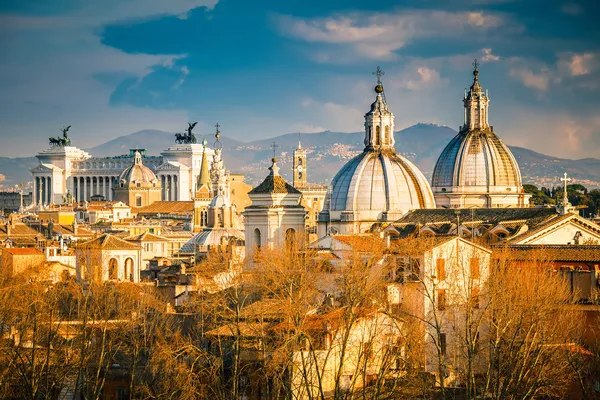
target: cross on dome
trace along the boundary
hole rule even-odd
[[[564,183],[563,198],[563,205],[565,205],[565,207],[568,203],[568,193],[567,195],[568,182],[572,182],[572,178],[569,178],[567,173],[565,172],[563,178],[560,178],[560,181]]]
[[[277,145],[275,141],[273,141],[273,143],[269,146],[272,148],[273,152],[273,160],[275,163],[276,159],[276,150],[279,146]]]
[[[220,125],[218,122],[214,125],[216,129],[215,138],[216,138],[215,143],[214,145],[215,149],[222,149],[222,145],[219,139],[220,139],[220,132],[219,127],[220,129]]]
[[[385,75],[385,72],[378,66],[377,65],[376,71],[372,73],[373,75],[377,76],[377,83],[380,84],[381,84],[381,76]]]

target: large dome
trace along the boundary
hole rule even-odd
[[[403,214],[412,209],[427,208],[434,208],[435,204],[432,192],[426,179],[416,166],[406,159],[392,151],[365,151],[348,162],[338,173],[334,178],[331,185],[330,206],[330,211],[373,211],[378,213],[389,212]],[[376,218],[382,218],[379,214]]]
[[[474,79],[470,89],[463,98],[464,114],[464,123],[459,132],[450,142],[440,155],[433,172],[432,183],[436,204],[440,207],[527,207],[530,195],[524,193],[520,171],[517,162],[508,148],[498,137],[489,123],[489,95],[482,87],[479,81],[478,63],[475,61]]]
[[[137,150],[134,159],[134,164],[124,170],[120,175],[118,181],[121,184],[137,186],[155,186],[158,181],[155,175],[151,169],[143,165],[141,155]]]
[[[327,193],[324,210],[319,214],[319,237],[330,233],[351,234],[360,233],[371,229],[378,223],[397,220],[410,210],[424,208],[435,208],[435,200],[428,182],[419,169],[404,157],[396,153],[394,133],[394,115],[388,108],[382,83],[379,79],[375,88],[376,99],[365,116],[365,135],[363,152],[347,162],[335,176]],[[383,74],[378,67],[376,74],[378,78]]]
[[[461,132],[455,136],[442,152],[436,164],[432,179],[432,187],[449,190],[453,186],[467,187],[472,186],[495,187],[502,187],[503,192],[510,188],[514,191],[522,185],[520,170],[514,157],[508,148],[498,137],[495,133],[488,129]]]

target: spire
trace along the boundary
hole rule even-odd
[[[206,139],[203,139],[203,152],[202,156],[200,173],[198,176],[198,180],[197,185],[198,189],[203,185],[210,186],[210,177],[208,165],[208,160],[206,152],[206,146],[207,142]]]
[[[464,123],[462,131],[483,130],[490,129],[488,118],[489,97],[488,97],[487,92],[484,92],[478,78],[479,74],[478,68],[480,64],[476,59],[472,64],[474,68],[473,73],[474,79],[469,91],[465,91],[465,95],[463,99],[464,109]]]
[[[213,191],[218,194],[221,190],[227,194],[229,193],[228,186],[228,179],[227,175],[222,158],[222,145],[220,141],[220,124],[217,122],[215,125],[216,131],[215,136],[214,153],[212,167],[211,172],[211,176],[213,184]]]
[[[300,150],[302,149],[301,142],[301,137],[300,139],[301,134],[299,132],[298,134],[298,145],[297,149]]]
[[[365,146],[365,150],[375,151],[386,150],[394,150],[395,139],[394,138],[394,115],[389,111],[385,96],[383,84],[380,78],[385,74],[379,66],[373,74],[377,77],[377,83],[374,89],[376,95],[376,99],[371,105],[370,111],[365,114],[365,137],[364,142]]]

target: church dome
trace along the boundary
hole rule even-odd
[[[348,162],[338,173],[332,181],[330,199],[330,211],[342,211],[346,210],[359,211],[393,212],[403,214],[412,209],[427,208],[436,208],[432,192],[426,179],[414,164],[394,151],[370,151],[366,150]]]
[[[464,123],[459,132],[444,149],[436,163],[432,177],[432,187],[437,205],[443,207],[527,207],[530,195],[524,193],[520,171],[517,162],[509,149],[498,137],[489,123],[489,97],[479,81],[478,62],[474,61],[473,83],[463,98],[464,114]]]
[[[432,184],[433,188],[440,188],[478,186],[500,186],[508,188],[522,186],[520,170],[514,157],[508,148],[492,130],[485,130],[476,130],[462,131],[455,136],[442,152],[437,162],[433,173]]]
[[[412,209],[427,208],[435,208],[435,200],[428,182],[419,169],[404,157],[396,153],[394,133],[394,115],[390,110],[386,101],[383,85],[379,79],[383,73],[378,67],[376,74],[379,78],[375,89],[376,97],[365,117],[365,150],[344,165],[334,178],[326,199],[326,206],[331,220],[352,221],[357,223],[395,220]]]
[[[134,164],[124,170],[120,175],[118,181],[120,184],[136,186],[154,186],[158,181],[155,175],[151,169],[143,165],[141,155],[137,150],[134,159]]]

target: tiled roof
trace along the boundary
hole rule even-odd
[[[349,246],[356,251],[367,252],[372,251],[383,250],[385,246],[383,241],[380,237],[373,235],[334,235],[331,237]]]
[[[266,194],[270,193],[287,194],[300,194],[302,193],[285,181],[284,177],[277,175],[268,175],[262,183],[250,191],[249,194]]]
[[[264,335],[267,333],[270,324],[266,323],[255,323],[241,322],[237,324],[225,325],[221,326],[206,333],[206,335],[213,336],[238,336],[238,328],[239,330],[239,335],[245,337],[259,337]]]
[[[508,257],[515,260],[561,261],[600,262],[600,246],[594,245],[510,245],[506,246],[495,246],[494,257],[499,258],[505,255],[504,250],[509,252]]]
[[[8,227],[4,224],[0,224],[0,238],[8,236],[7,234],[7,230],[11,230],[10,237],[23,236],[35,236],[39,233],[34,229],[24,224],[20,223],[16,223],[14,226]]]
[[[521,220],[527,220],[530,225],[536,225],[551,218],[558,216],[554,208],[484,208],[456,209],[420,209],[409,212],[393,224],[399,223],[418,224],[423,225],[429,223],[456,223],[457,219],[456,211],[460,211],[460,220],[470,221],[472,215],[475,220],[496,225],[505,222],[511,222]]]
[[[32,248],[5,248],[2,252],[14,255],[34,255],[43,256],[42,252],[36,249]]]
[[[159,213],[172,214],[180,214],[193,213],[194,209],[194,201],[157,201],[147,206],[143,207],[137,209],[138,214],[155,214]]]
[[[123,238],[128,241],[137,241],[158,242],[164,242],[168,241],[167,239],[163,237],[146,231],[144,233],[132,236],[127,237]]]
[[[83,249],[92,249],[115,250],[140,250],[141,247],[132,243],[109,234],[107,234],[86,242],[76,247]]]

